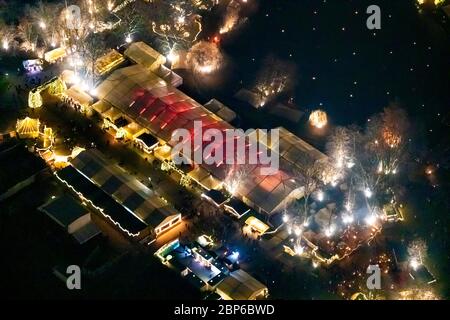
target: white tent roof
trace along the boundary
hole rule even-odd
[[[223,299],[228,300],[255,300],[257,297],[264,296],[268,290],[267,287],[246,272],[241,269],[233,272],[218,285],[217,289],[217,293],[222,296]]]

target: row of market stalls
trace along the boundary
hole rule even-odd
[[[85,110],[98,112],[104,122],[104,126],[114,131],[117,138],[132,140],[146,152],[152,153],[163,162],[164,166],[180,171],[183,181],[194,182],[206,191],[214,189],[223,189],[231,180],[235,180],[234,174],[236,166],[224,163],[204,164],[194,164],[187,170],[180,170],[172,161],[172,133],[179,128],[188,129],[193,142],[199,136],[195,129],[196,123],[201,122],[201,131],[208,129],[216,129],[224,133],[229,129],[236,129],[228,122],[236,116],[230,109],[216,101],[209,102],[205,107],[174,87],[181,82],[174,73],[164,67],[165,57],[144,43],[139,42],[130,45],[123,55],[117,52],[111,51],[97,62],[97,72],[110,75],[94,90],[96,103],[91,103],[95,100],[80,87],[74,86],[64,91],[63,96],[82,105]],[[278,150],[267,141],[263,131],[257,131],[256,136],[257,143],[265,143],[269,150],[279,155],[279,168],[272,174],[262,174],[263,164],[245,165],[245,171],[232,195],[260,213],[270,215],[281,210],[291,201],[302,197],[303,193],[301,172],[317,161],[327,161],[327,157],[313,147],[284,128],[279,128],[279,141]],[[116,69],[123,64],[125,59],[136,64]],[[199,137],[203,148],[210,143],[203,137]],[[224,145],[228,142],[224,138]]]
[[[206,200],[218,208],[222,208],[229,214],[235,218],[243,222],[245,228],[249,229],[250,233],[254,233],[258,236],[263,236],[271,227],[268,223],[264,222],[266,220],[262,215],[258,213],[238,198],[228,194],[219,190],[213,189],[206,191],[202,194],[202,198]]]
[[[192,134],[192,141],[196,140],[195,124],[201,122],[201,131],[212,128],[225,132],[229,129],[235,129],[228,122],[192,99],[141,65],[137,64],[114,71],[97,89],[97,96],[100,100],[102,105],[106,105],[111,108],[102,113],[102,117],[112,121],[111,114],[115,115],[113,118],[126,117],[146,130],[160,141],[166,150],[173,147],[171,140],[172,134],[176,129],[183,128],[189,130]],[[279,169],[274,174],[266,175],[261,174],[262,165],[252,165],[246,166],[245,178],[241,180],[234,194],[240,198],[246,203],[258,211],[269,215],[280,210],[285,204],[294,199],[302,197],[302,175],[297,173],[318,161],[327,161],[327,157],[309,144],[283,128],[278,128],[280,141],[278,150],[280,161]],[[187,173],[190,178],[206,189],[219,188],[227,181],[235,168],[231,165],[220,163],[210,165],[203,163],[192,167],[192,171]],[[202,146],[205,147],[209,142],[201,136]],[[264,141],[264,134],[258,134],[258,142]],[[269,144],[268,149],[275,151]]]
[[[22,65],[23,65],[25,71],[29,74],[33,74],[38,73],[42,71],[44,67],[44,62],[49,63],[47,64],[52,64],[62,60],[63,59],[67,56],[66,50],[63,48],[57,48],[52,50],[45,53],[43,59],[32,59],[23,61]]]
[[[58,179],[62,182],[85,202],[89,203],[91,207],[101,213],[130,237],[141,239],[148,237],[155,238],[161,234],[170,230],[181,223],[182,217],[178,211],[134,177],[130,176],[117,166],[110,163],[98,150],[90,149],[81,153],[72,160],[69,166],[55,173]]]

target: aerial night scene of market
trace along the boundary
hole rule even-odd
[[[0,286],[10,299],[129,299],[195,301],[199,305],[205,300],[256,300],[262,304],[280,300],[448,300],[450,296],[450,94],[450,0],[0,0],[0,246],[2,254]],[[181,306],[169,311],[174,315],[203,315],[201,308]],[[239,313],[275,312],[247,304]]]

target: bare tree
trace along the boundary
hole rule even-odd
[[[303,199],[304,203],[303,208],[299,212],[300,217],[302,217],[304,223],[309,217],[309,204],[311,195],[315,192],[322,183],[322,178],[323,174],[324,166],[321,162],[316,161],[304,169],[296,169],[295,172],[296,179],[303,188]]]
[[[115,14],[119,18],[119,22],[118,27],[114,30],[115,34],[119,37],[125,37],[130,36],[138,32],[139,32],[145,28],[145,14],[149,14],[148,10],[144,7],[133,5],[129,5]],[[145,4],[148,6],[150,4]]]
[[[410,126],[406,112],[395,105],[388,106],[383,112],[373,118],[370,122],[367,128],[368,142],[368,149],[376,156],[377,160],[382,161],[383,169],[386,173],[391,173],[396,170],[400,162],[404,159],[406,147],[406,143],[409,127]]]
[[[105,52],[106,46],[104,42],[103,35],[100,33],[93,33],[88,35],[82,45],[79,49],[79,51],[84,62],[84,66],[86,75],[91,79],[91,85],[95,86],[98,79],[95,70],[95,63]]]
[[[423,239],[415,239],[409,244],[408,249],[408,253],[411,258],[416,260],[417,262],[422,263],[424,259],[425,259],[427,255],[428,247],[426,243]]]
[[[20,41],[20,48],[25,51],[29,51],[33,52],[36,50],[38,37],[38,32],[36,28],[30,20],[26,18],[22,18],[24,19],[21,19],[19,24],[17,28],[17,36],[19,37]]]
[[[354,165],[354,137],[350,129],[342,127],[335,128],[328,141],[326,145],[327,154],[330,156],[333,166],[336,172],[339,176],[343,176],[346,168],[350,167]]]
[[[34,6],[28,7],[26,11],[26,15],[34,26],[37,31],[37,41],[39,46],[45,50],[49,47],[54,46],[58,40],[58,30],[59,26],[57,20],[62,10],[62,6],[59,4],[55,4],[45,3],[40,1]]]
[[[151,21],[151,29],[153,33],[164,46],[170,49],[175,46],[187,50],[197,41],[199,35],[202,30],[201,16],[197,13],[199,9],[196,5],[194,1],[188,0],[170,0],[166,1],[159,1],[154,3],[152,7],[157,7],[157,9],[153,9],[148,16]],[[146,7],[152,8],[151,5]]]
[[[3,20],[0,20],[0,50],[5,50],[15,49],[16,45],[16,43],[14,37],[14,27],[5,23]]]
[[[280,94],[292,88],[294,84],[296,70],[295,66],[290,63],[281,60],[272,56],[268,56],[265,60],[262,68],[257,78],[254,89],[261,97],[264,103],[270,101]]]

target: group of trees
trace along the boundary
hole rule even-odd
[[[118,46],[135,39],[138,32],[145,31],[142,35],[151,37],[158,42],[163,53],[168,53],[175,48],[188,50],[195,43],[202,29],[201,17],[200,13],[216,5],[218,1],[178,0],[155,0],[151,1],[137,0],[118,1],[114,0],[76,0],[69,3],[79,8],[79,13],[66,6],[63,2],[49,2],[40,1],[34,6],[27,5],[15,23],[8,24],[0,21],[0,52],[11,54],[18,52],[24,53],[31,58],[42,58],[45,52],[57,47],[64,47],[78,60],[78,64],[93,77],[92,61],[100,56],[105,48]]]
[[[76,3],[80,8],[80,15],[70,10],[70,7],[66,8],[63,3],[45,3],[40,1],[34,6],[29,6],[25,7],[23,15],[18,19],[17,23],[12,25],[0,24],[0,33],[2,44],[2,51],[7,54],[12,54],[21,53],[25,55],[29,58],[43,58],[45,52],[60,47],[65,47],[69,54],[73,54],[76,58],[84,61],[77,64],[83,66],[86,72],[92,72],[91,63],[85,63],[93,58],[97,58],[101,52],[101,49],[105,48],[99,27],[99,21],[106,15],[105,10],[100,4],[108,2],[106,1],[95,1],[96,7],[88,1],[80,1]]]
[[[279,95],[293,88],[295,84],[295,79],[296,69],[294,65],[288,62],[279,59],[273,56],[267,56],[259,73],[253,90],[261,96],[262,106],[266,103],[272,100]]]
[[[344,127],[336,127],[330,135],[326,146],[326,150],[330,161],[325,165],[320,162],[314,163],[299,173],[304,188],[303,207],[299,209],[299,215],[304,222],[309,216],[310,196],[324,185],[330,183],[336,185],[344,180],[348,186],[345,205],[350,212],[355,198],[355,192],[360,192],[365,195],[366,201],[370,211],[382,205],[382,196],[389,189],[395,187],[396,180],[395,178],[401,169],[401,164],[408,158],[409,135],[410,125],[406,112],[396,105],[390,105],[381,112],[370,118],[365,128],[360,128],[356,126]]]

